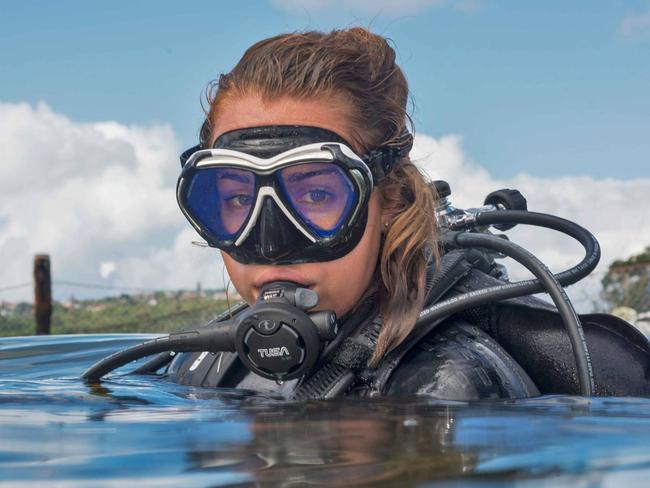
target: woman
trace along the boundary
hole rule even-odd
[[[407,157],[412,144],[406,107],[408,94],[406,79],[395,61],[395,52],[383,38],[359,27],[328,33],[312,32],[279,35],[253,44],[231,72],[221,76],[208,92],[209,109],[200,134],[201,145],[183,154],[182,160],[197,171],[189,183],[179,185],[179,202],[184,213],[209,244],[220,248],[231,281],[248,305],[257,301],[264,286],[277,281],[291,282],[318,293],[318,310],[334,310],[343,330],[360,345],[353,354],[330,352],[307,377],[280,385],[248,372],[232,354],[183,354],[176,358],[168,371],[178,382],[202,386],[226,386],[280,393],[298,398],[339,394],[425,394],[443,398],[526,397],[549,392],[574,392],[577,381],[569,363],[563,382],[546,381],[544,368],[558,358],[549,357],[524,370],[499,343],[494,318],[506,312],[488,307],[449,319],[422,339],[407,341],[424,304],[440,298],[448,289],[431,290],[433,268],[439,260],[434,211],[434,194],[425,178]],[[518,303],[508,308],[506,342],[517,336],[535,308],[543,330],[561,331],[554,313],[538,303]],[[232,168],[198,171],[200,157],[212,157],[196,150],[213,149],[238,162]],[[521,350],[511,343],[510,353],[525,360],[536,344]],[[309,157],[327,158],[330,153],[337,164],[308,165]],[[467,286],[466,268],[446,288]],[[610,394],[619,386],[600,385],[599,393]],[[388,369],[385,359],[401,351]],[[628,342],[643,343],[638,337],[629,337]],[[635,382],[630,391],[646,387]]]

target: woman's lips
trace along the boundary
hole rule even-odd
[[[296,272],[288,270],[279,269],[277,270],[271,270],[264,272],[255,280],[253,284],[255,288],[259,289],[265,284],[277,281],[290,281],[306,287],[313,286],[315,283]]]

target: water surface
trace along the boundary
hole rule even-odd
[[[159,377],[113,374],[99,387],[91,388],[79,380],[79,375],[91,364],[109,353],[147,339],[150,335],[119,335],[49,336],[0,339],[0,486],[31,486],[45,482],[50,486],[346,486],[440,486],[444,487],[559,486],[584,487],[645,486],[650,476],[650,399],[590,399],[562,396],[544,397],[532,400],[464,403],[418,398],[320,401],[292,403],[236,390],[214,390],[179,386]]]

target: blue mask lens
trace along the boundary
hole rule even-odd
[[[186,205],[193,218],[203,227],[219,239],[225,241],[233,239],[243,226],[252,210],[255,200],[255,175],[251,171],[224,167],[220,168],[207,168],[197,172],[193,177],[187,192]]]
[[[328,237],[336,233],[348,216],[356,201],[355,188],[347,175],[338,165],[329,163],[305,163],[284,168],[277,173],[277,178],[285,198],[293,209],[310,230],[320,237]]]
[[[196,172],[192,178],[186,194],[186,206],[195,221],[219,240],[230,241],[239,233],[246,223],[255,205],[257,196],[257,187],[267,184],[274,185],[274,178],[280,186],[281,198],[307,229],[316,236],[326,238],[335,234],[348,217],[357,200],[354,186],[348,174],[336,164],[328,163],[304,163],[280,169],[274,176],[257,176],[251,171],[237,168],[221,167],[206,168]]]

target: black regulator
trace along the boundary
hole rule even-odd
[[[325,343],[334,339],[339,329],[335,314],[329,311],[307,312],[318,304],[318,296],[316,292],[289,282],[274,282],[263,287],[256,303],[242,313],[235,328],[234,345],[240,359],[250,370],[268,379],[287,380],[302,376],[314,366]]]
[[[300,377],[309,372],[317,362],[325,344],[335,338],[338,331],[338,323],[334,312],[328,311],[308,312],[318,304],[318,296],[316,292],[292,282],[273,282],[262,287],[257,302],[233,319],[198,328],[180,331],[158,338],[119,352],[101,360],[86,371],[82,377],[88,381],[96,381],[109,372],[141,357],[166,351],[185,352],[206,351],[210,352],[227,351],[237,352],[240,359],[250,370],[265,378],[283,381]]]

